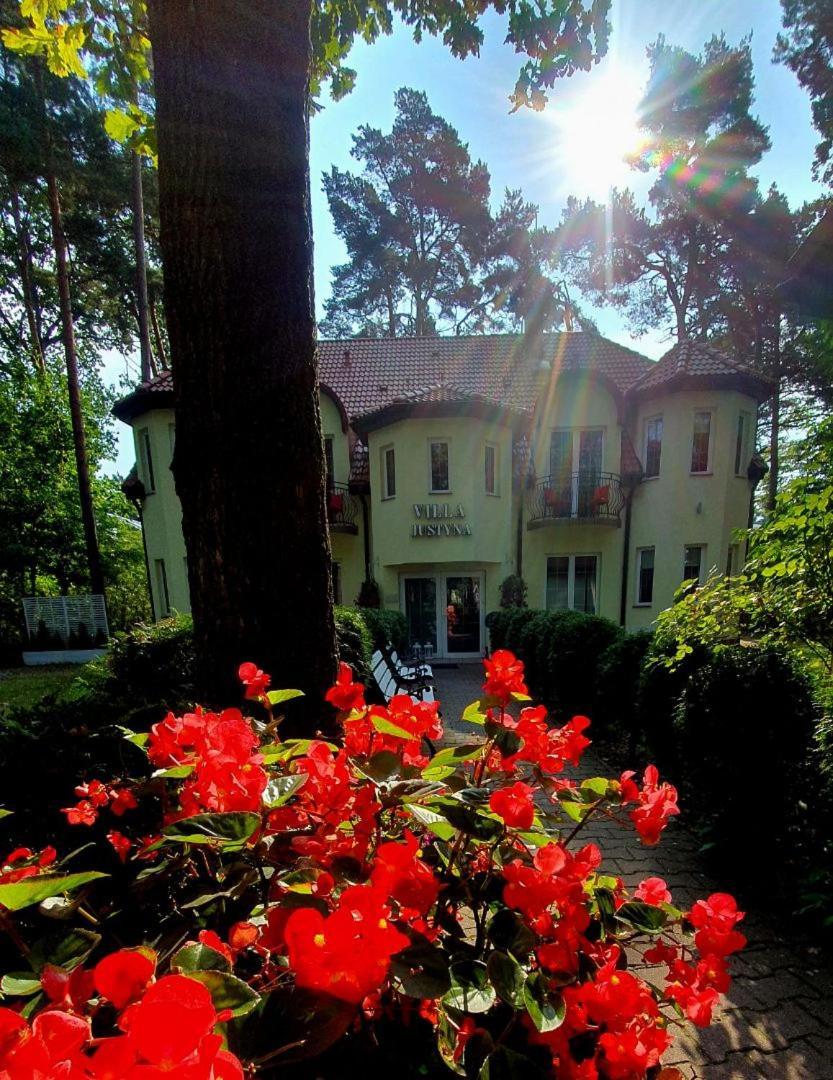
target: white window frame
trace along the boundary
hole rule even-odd
[[[708,548],[707,544],[700,542],[687,543],[683,546],[681,583],[685,583],[696,580],[698,585],[702,585],[705,580],[707,561],[707,552]],[[701,554],[700,559],[699,571],[697,579],[685,577],[685,571],[687,563],[686,558],[686,550],[690,548],[699,548]]]
[[[498,444],[493,442],[486,442],[484,446],[484,486],[485,494],[489,496],[499,496],[500,490],[499,461],[500,461]],[[494,485],[493,490],[489,490],[487,483],[486,457],[490,448],[493,452],[493,477]]]
[[[428,466],[428,490],[430,494],[444,495],[452,493],[452,459],[451,440],[446,437],[430,437],[427,442]],[[447,449],[447,463],[448,485],[445,489],[434,487],[433,482],[432,453],[432,446],[441,444],[445,445]]]
[[[396,496],[396,470],[395,447],[392,443],[380,448],[381,488],[383,501],[394,499]],[[388,481],[387,458],[388,453],[393,454],[393,465],[394,489],[392,493],[388,491]]]
[[[652,608],[654,601],[654,590],[656,578],[656,545],[645,545],[636,549],[635,590],[634,606],[642,608]],[[651,586],[651,599],[647,601],[641,599],[641,585],[642,557],[645,552],[652,552],[654,560],[652,581]]]
[[[643,439],[642,443],[643,457],[646,471],[644,472],[643,479],[658,479],[661,473],[662,463],[662,448],[664,440],[664,419],[663,414],[655,414],[645,418],[643,428]],[[647,473],[648,458],[648,429],[649,425],[658,421],[662,426],[662,429],[659,442],[660,446],[660,455],[659,466],[656,473],[650,474]]]
[[[752,414],[745,410],[740,410],[737,415],[737,422],[735,432],[735,456],[734,475],[746,478],[749,459],[751,455],[748,449],[749,441],[749,434],[752,422]],[[741,435],[741,424],[743,424],[743,430]]]
[[[594,614],[598,615],[601,607],[600,599],[601,567],[601,552],[584,552],[568,553],[560,552],[546,554],[544,581],[544,600],[543,604],[544,610],[566,610],[575,611],[575,562],[576,558],[594,557],[596,561],[595,585],[596,589],[596,609]],[[568,558],[568,577],[567,581],[568,589],[568,607],[564,609],[547,607],[547,565],[550,559],[558,558]]]
[[[153,463],[153,451],[151,439],[150,428],[146,426],[137,430],[138,454],[142,474],[141,478],[147,495],[155,492],[155,471]]]
[[[712,475],[713,471],[716,411],[713,407],[695,408],[692,413],[691,438],[689,449],[689,474],[693,476],[703,476]],[[705,470],[695,470],[691,468],[693,463],[695,426],[696,418],[700,414],[706,414],[710,416],[709,427],[709,436],[707,452],[707,466]]]

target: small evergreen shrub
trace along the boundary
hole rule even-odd
[[[626,739],[632,750],[636,748],[640,727],[640,719],[637,704],[638,692],[643,665],[652,641],[651,631],[640,631],[635,633],[626,633],[618,637],[599,655],[596,673],[592,716],[594,737],[609,737]]]
[[[500,608],[527,608],[528,585],[520,575],[515,574],[508,576],[500,585]]]
[[[356,599],[357,606],[370,609],[378,609],[382,608],[381,593],[378,583],[373,578],[362,581],[359,593]]]
[[[401,653],[407,649],[407,623],[404,613],[395,610],[379,608],[362,608],[359,613],[364,620],[371,636],[373,648],[385,648],[390,643]]]
[[[340,660],[350,665],[356,674],[358,680],[366,684],[370,677],[370,663],[373,647],[373,641],[363,612],[345,607],[335,607],[334,612],[336,628],[337,647]]]

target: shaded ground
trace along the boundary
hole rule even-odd
[[[30,707],[49,694],[56,693],[69,684],[79,671],[78,665],[51,665],[0,670],[0,707],[7,705]]]
[[[833,973],[821,967],[810,951],[778,933],[778,927],[765,917],[749,910],[741,927],[750,941],[746,949],[732,960],[733,984],[711,1028],[701,1030],[687,1028],[664,1057],[664,1064],[675,1064],[689,1080],[750,1080],[757,1077],[785,1080],[833,1080]],[[654,874],[665,879],[678,905],[688,907],[695,899],[723,889],[705,871],[698,856],[696,841],[676,819],[668,827],[658,848],[642,847],[635,833],[607,820],[589,821],[583,832],[584,839],[596,842],[604,853],[604,868],[620,874],[628,887],[633,887],[643,878]],[[437,695],[442,704],[447,743],[470,741],[473,729],[457,719],[467,704],[479,697],[483,674],[480,664],[436,671]],[[591,748],[585,755],[578,776],[616,775]],[[638,973],[650,980],[665,970],[642,967]]]

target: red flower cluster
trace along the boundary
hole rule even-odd
[[[744,918],[745,913],[738,911],[735,899],[730,894],[714,893],[706,900],[700,900],[695,903],[688,916],[689,921],[696,928],[695,943],[701,953],[725,957],[743,948],[747,939],[733,927]]]
[[[258,700],[266,693],[271,683],[271,677],[251,662],[245,662],[238,668],[238,677],[245,688],[245,699],[250,700]]]
[[[601,864],[601,853],[595,845],[587,844],[574,855],[560,844],[551,843],[538,849],[530,866],[516,859],[504,868],[505,885],[503,895],[506,906],[520,910],[529,925],[540,937],[559,939],[563,932],[579,927],[583,930],[588,925],[589,915],[584,884],[588,876]],[[554,966],[552,950],[547,954],[545,945],[539,952],[539,958],[545,966]],[[556,921],[553,915],[553,908],[557,908],[560,918]]]
[[[533,787],[523,782],[518,782],[510,786],[497,790],[491,797],[489,801],[490,809],[496,814],[501,817],[507,827],[523,830],[528,830],[532,826],[534,818]]]
[[[290,965],[295,972],[297,985],[320,991],[345,1001],[357,1004],[381,985],[387,977],[391,956],[409,946],[409,939],[392,925],[388,916],[388,899],[385,891],[375,885],[350,886],[344,890],[334,911],[326,917],[312,907],[293,910],[286,923],[284,934]]]
[[[630,812],[630,816],[644,844],[650,846],[657,844],[660,836],[671,817],[679,814],[676,789],[667,782],[660,784],[658,771],[655,766],[649,765],[645,770],[643,776],[643,786],[641,791],[633,780],[634,772],[630,771],[623,773],[620,779],[622,802],[625,804],[636,801],[639,805]]]
[[[344,724],[344,747],[351,757],[368,757],[383,750],[389,751],[401,756],[403,764],[421,768],[428,764],[424,740],[440,739],[443,734],[438,702],[421,702],[405,694],[393,696],[387,706],[374,705],[346,718]]]
[[[308,777],[291,804],[272,811],[268,818],[267,828],[270,833],[295,832],[291,846],[300,854],[315,859],[323,866],[329,866],[337,857],[350,856],[363,862],[376,828],[376,814],[380,808],[371,785],[356,782],[350,769],[347,752],[343,750],[334,753],[326,743],[317,741],[311,744],[306,755],[293,762],[293,770]]]
[[[517,721],[507,714],[502,717],[502,724],[521,738],[521,747],[514,753],[503,758],[496,749],[490,757],[490,767],[512,773],[519,763],[526,762],[534,765],[547,774],[561,773],[567,763],[578,765],[583,752],[591,741],[582,733],[590,726],[590,721],[586,716],[577,715],[560,728],[550,727],[547,721],[547,709],[543,706],[523,708]]]
[[[55,862],[57,855],[55,848],[49,846],[37,852],[25,847],[20,847],[15,849],[3,859],[0,865],[0,884],[10,884],[37,875],[48,868]]]
[[[222,1048],[222,1038],[213,1032],[217,1024],[231,1017],[229,1013],[218,1013],[207,988],[194,979],[181,975],[168,975],[154,982],[155,955],[140,951],[123,950],[103,958],[92,972],[77,969],[70,976],[56,969],[47,969],[41,979],[52,1006],[38,1014],[30,1025],[25,1018],[10,1009],[0,1008],[0,1076],[5,1080],[151,1080],[169,1077],[184,1080],[243,1080],[243,1070],[237,1057]],[[110,1002],[119,1014],[118,1025],[123,1034],[93,1041],[88,1010],[93,992]]]
[[[127,810],[136,808],[137,804],[136,798],[127,787],[108,787],[100,781],[93,780],[75,788],[75,794],[79,797],[79,801],[75,806],[63,808],[62,812],[67,815],[68,823],[72,825],[93,825],[97,820],[100,810],[108,806],[116,816],[122,816]]]
[[[499,705],[504,708],[512,700],[514,695],[528,696],[528,689],[524,680],[524,663],[507,650],[496,650],[491,657],[483,661],[486,674],[486,680],[484,686],[485,693]]]
[[[259,741],[251,725],[237,709],[229,709],[218,714],[200,711],[180,718],[169,713],[164,721],[152,727],[148,744],[148,756],[152,763],[162,768],[178,765],[191,765],[193,769],[181,792],[181,810],[169,820],[208,811],[217,812],[259,810],[268,778],[262,766],[263,758],[259,751]]]
[[[325,700],[330,703],[342,713],[365,709],[364,688],[363,684],[354,682],[352,670],[347,663],[340,662],[336,684],[325,693]]]

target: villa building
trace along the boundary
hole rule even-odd
[[[658,363],[594,333],[572,332],[545,335],[532,342],[520,335],[320,341],[320,402],[328,475],[328,507],[336,597],[353,604],[365,577],[378,581],[384,606],[405,612],[411,640],[442,659],[481,656],[486,643],[484,616],[499,605],[500,583],[519,572],[528,584],[530,606],[598,613],[634,630],[649,625],[685,578],[703,580],[712,567],[730,574],[740,569],[745,554],[733,534],[749,523],[752,494],[763,471],[755,452],[758,407],[772,389],[765,380],[708,345],[689,341],[674,346]],[[138,467],[128,493],[140,504],[155,617],[189,609],[187,570],[179,504],[170,467],[175,437],[172,377],[167,371],[117,403],[115,414],[133,427]]]

